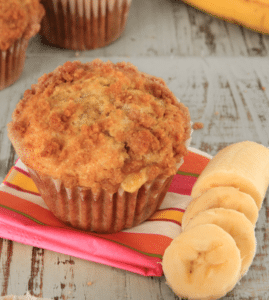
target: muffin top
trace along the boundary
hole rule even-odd
[[[18,39],[22,38],[29,39],[33,36],[38,32],[40,28],[40,24],[41,20],[45,13],[45,11],[39,0],[0,0],[0,50],[7,50]]]
[[[12,116],[12,122],[8,124],[9,137],[17,153],[26,165],[42,173],[62,180],[67,187],[78,186],[96,189],[102,188],[112,191],[117,190],[121,184],[124,190],[132,192],[139,188],[144,182],[153,180],[160,174],[167,176],[175,174],[183,156],[187,154],[186,141],[190,138],[191,128],[189,111],[183,104],[178,102],[176,98],[162,79],[140,72],[132,64],[123,62],[115,64],[97,59],[90,63],[72,62],[67,62],[49,74],[44,74],[32,88],[26,91],[23,98],[18,104]]]

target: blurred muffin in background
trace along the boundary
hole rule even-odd
[[[42,22],[41,34],[49,44],[55,45],[64,48],[76,50],[80,50],[93,49],[103,47],[111,43],[120,37],[125,27],[131,3],[131,0],[41,0],[46,10],[46,15]]]
[[[31,37],[37,34],[40,29],[40,22],[45,13],[45,11],[39,0],[0,0],[0,90],[6,88],[17,80],[23,71],[28,43]]]
[[[190,115],[187,107],[178,101],[162,79],[140,72],[130,63],[114,63],[95,60],[90,63],[67,62],[49,74],[44,74],[31,89],[27,90],[12,115],[12,122],[8,124],[8,135],[18,155],[26,166],[42,197],[54,215],[67,224],[80,229],[109,233],[136,226],[151,216],[161,204],[173,178],[186,155],[191,133]]]

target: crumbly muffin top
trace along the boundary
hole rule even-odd
[[[67,62],[51,73],[43,75],[31,89],[26,91],[23,98],[18,104],[12,116],[12,122],[8,124],[9,136],[18,154],[26,165],[38,171],[63,180],[66,186],[74,186],[91,187],[97,189],[101,187],[111,191],[117,190],[123,181],[126,185],[137,182],[140,186],[142,181],[151,181],[160,174],[167,176],[175,174],[177,170],[177,165],[183,156],[187,154],[186,142],[190,137],[191,128],[189,111],[183,104],[178,102],[176,98],[162,79],[139,72],[132,64],[123,62],[115,64],[97,59],[90,63],[72,62]],[[132,192],[134,190],[126,188],[125,190]]]
[[[0,49],[4,51],[8,49],[16,40],[22,38],[29,39],[33,36],[38,32],[40,28],[40,24],[41,20],[45,13],[43,6],[39,2],[41,0],[0,0]]]

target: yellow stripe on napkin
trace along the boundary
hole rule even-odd
[[[154,213],[148,220],[156,220],[173,221],[181,224],[181,223],[184,212],[177,210],[169,209],[167,210],[161,210]]]
[[[24,174],[14,169],[13,168],[13,172],[10,173],[5,180],[5,182],[7,182],[22,189],[22,190],[26,190],[26,191],[39,194],[39,192],[36,186],[31,178]]]

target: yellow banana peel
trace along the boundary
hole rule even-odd
[[[269,34],[269,0],[182,0],[186,3],[213,16],[226,20],[226,21],[241,25],[253,30],[260,32],[264,34]]]

